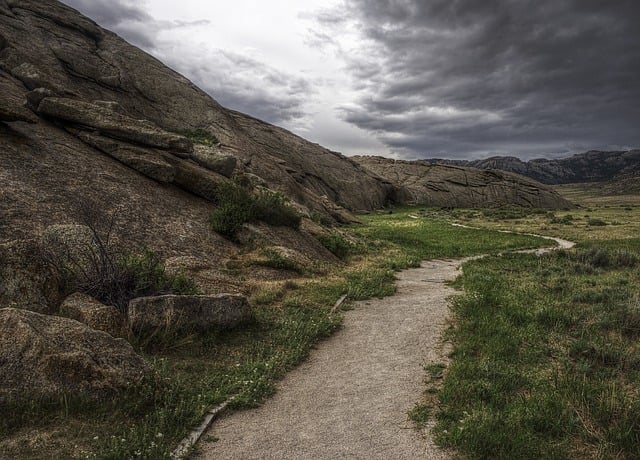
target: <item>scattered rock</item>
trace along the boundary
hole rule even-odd
[[[83,393],[90,396],[97,396],[113,393],[139,381],[150,372],[150,367],[133,349],[129,343],[122,339],[117,339],[104,332],[94,330],[79,322],[71,319],[40,314],[13,308],[1,308],[0,314],[0,398],[32,398],[36,396],[58,396],[64,393]]]
[[[26,100],[19,90],[16,86],[16,82],[12,81],[0,72],[0,121],[8,122],[23,121],[31,123],[37,123],[38,118],[35,114],[25,107]]]
[[[78,321],[85,324],[93,329],[105,332],[115,337],[125,337],[125,323],[124,318],[120,312],[116,307],[102,304],[92,297],[82,293],[74,293],[67,297],[60,306],[60,313],[64,316]]]
[[[38,106],[43,99],[47,97],[52,97],[56,95],[52,90],[45,88],[41,87],[32,90],[26,93],[27,105],[30,109],[36,111]]]
[[[68,93],[59,82],[60,78],[52,73],[48,70],[45,70],[29,62],[24,62],[19,65],[11,69],[12,75],[21,81],[27,89],[32,90],[39,88],[45,88],[56,94],[64,94]]]
[[[231,328],[250,318],[251,311],[247,298],[241,295],[220,294],[218,295],[197,295],[193,296],[167,295],[136,298],[129,303],[128,314],[131,328],[135,333],[143,335],[160,331],[167,333],[205,331],[213,327]]]
[[[137,120],[99,105],[75,99],[54,97],[42,99],[38,107],[38,112],[43,115],[59,119],[95,129],[108,136],[163,149],[190,152],[194,149],[191,141],[182,136],[164,131],[146,120]]]

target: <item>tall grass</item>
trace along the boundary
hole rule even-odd
[[[637,339],[640,323],[637,280],[639,276],[637,254],[614,248],[589,248],[574,253],[564,251],[539,258],[529,255],[517,254],[468,262],[464,267],[464,274],[459,281],[466,291],[453,302],[455,325],[450,336],[454,346],[444,385],[439,394],[436,434],[439,444],[457,449],[470,458],[636,458],[640,448],[640,399],[638,395],[640,376],[640,346]]]

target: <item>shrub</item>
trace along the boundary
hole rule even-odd
[[[301,217],[297,211],[286,203],[286,198],[281,194],[267,190],[263,190],[252,195],[250,191],[234,182],[228,182],[219,185],[216,191],[216,199],[217,209],[211,214],[210,221],[213,230],[232,240],[237,240],[237,233],[244,223],[259,220],[275,226],[286,226],[296,229],[300,227]]]
[[[589,220],[588,218],[587,224],[590,226],[606,226],[607,224],[606,222],[600,219],[596,218],[590,218]]]
[[[211,146],[219,144],[218,138],[212,133],[206,130],[202,129],[197,129],[193,130],[183,130],[178,133],[188,138],[194,142],[194,143]]]
[[[317,236],[317,238],[322,245],[337,257],[341,259],[344,259],[355,252],[355,245],[339,233],[334,231],[328,234],[322,234]]]
[[[216,191],[216,203],[219,207],[210,215],[210,223],[214,231],[234,240],[236,239],[236,235],[244,223],[253,220],[255,215],[254,200],[250,193],[244,188],[233,182],[227,182],[219,185]]]
[[[286,199],[282,194],[266,190],[261,190],[257,195],[255,199],[255,218],[263,221],[271,225],[278,226],[285,226],[298,229],[301,222],[301,215],[292,207],[286,203]]]
[[[63,294],[67,295],[76,292],[82,292],[107,305],[115,306],[124,313],[131,299],[142,296],[166,294],[198,294],[199,290],[196,284],[184,274],[173,275],[167,274],[158,254],[150,248],[144,247],[136,251],[128,251],[112,243],[111,232],[114,225],[113,215],[109,217],[93,205],[82,202],[80,211],[83,224],[90,229],[92,244],[87,244],[80,241],[70,242],[58,242],[57,247],[42,248],[43,259],[51,268],[62,285]]]

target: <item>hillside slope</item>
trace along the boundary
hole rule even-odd
[[[348,214],[337,210],[336,201],[351,209],[372,209],[384,205],[391,187],[368,174],[348,159],[281,129],[225,109],[186,79],[150,56],[61,3],[51,0],[1,0],[0,5],[0,105],[1,137],[2,210],[5,224],[0,230],[0,241],[37,233],[45,223],[63,221],[70,213],[69,200],[80,195],[96,201],[107,209],[121,208],[128,224],[135,232],[159,228],[158,240],[185,231],[179,222],[206,221],[207,203],[193,196],[209,199],[212,186],[230,176],[243,175],[291,197],[306,211],[330,214],[339,220],[349,219]],[[219,144],[193,147],[191,142],[172,133],[203,128],[219,139]],[[164,234],[161,227],[179,226]]]

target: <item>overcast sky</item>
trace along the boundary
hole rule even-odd
[[[347,154],[377,154],[399,158],[483,158],[494,155],[514,155],[525,159],[535,157],[559,157],[592,149],[623,149],[640,146],[640,0],[303,0],[63,0],[104,26],[162,60],[211,94],[221,104],[284,127],[312,141]]]

